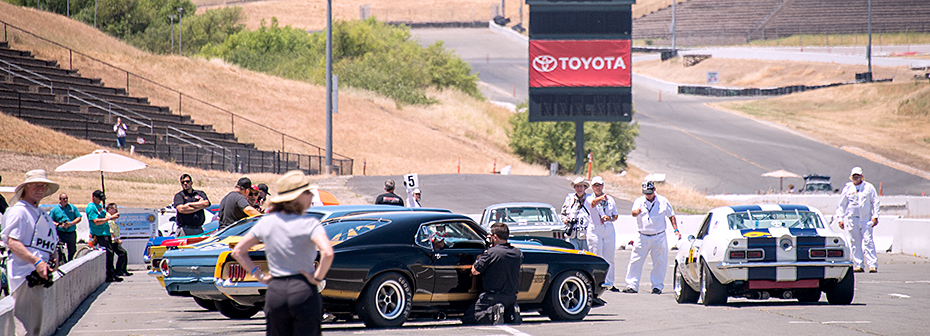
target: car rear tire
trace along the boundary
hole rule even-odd
[[[827,299],[830,304],[837,305],[847,305],[852,303],[854,297],[855,283],[854,273],[851,267],[849,267],[843,279],[832,285],[826,292]]]
[[[818,288],[814,288],[812,289],[800,290],[797,297],[798,301],[804,303],[814,303],[819,301],[821,297],[822,291]]]
[[[396,273],[384,273],[372,279],[363,293],[357,305],[357,314],[367,327],[374,328],[386,328],[399,327],[404,324],[410,313],[412,302],[412,288],[410,283],[403,275]]]
[[[222,315],[232,319],[249,319],[260,311],[261,311],[261,307],[257,306],[243,306],[236,303],[231,300],[218,300],[214,301],[217,309]]]
[[[713,274],[706,262],[702,262],[701,290],[700,295],[700,300],[705,306],[722,305],[727,303],[727,287],[719,282]]]
[[[217,300],[204,299],[196,297],[192,297],[197,305],[209,311],[217,311],[218,309],[215,302]]]
[[[588,277],[584,272],[578,271],[567,271],[556,277],[551,283],[548,291],[541,308],[544,314],[554,321],[565,320],[572,321],[581,320],[589,313],[594,296],[593,289]]]
[[[681,273],[678,263],[676,263],[674,270],[673,290],[677,303],[695,303],[698,301],[700,294],[689,286]]]

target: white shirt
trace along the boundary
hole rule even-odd
[[[637,218],[638,231],[643,234],[654,234],[662,232],[666,230],[666,222],[665,218],[675,216],[673,207],[665,197],[655,194],[655,198],[652,202],[648,201],[645,196],[641,196],[634,201],[632,206],[631,211],[641,209],[642,211]]]
[[[4,243],[8,245],[10,237],[20,241],[32,255],[40,258],[45,261],[49,261],[52,253],[57,247],[58,238],[56,227],[48,214],[33,205],[21,200],[9,208],[3,218],[1,236]],[[33,262],[21,259],[11,252],[11,277],[24,277],[36,269]]]
[[[406,203],[408,207],[413,208],[420,208],[421,206],[419,202],[414,197],[413,189],[407,187],[406,192]]]
[[[589,202],[586,200],[593,195],[585,192],[580,201],[575,192],[570,192],[565,199],[560,214],[560,219],[565,220],[571,218],[578,218],[582,216],[588,216],[593,212]],[[579,201],[583,205],[579,206]]]
[[[835,214],[844,218],[856,218],[867,219],[878,218],[880,205],[877,191],[871,183],[864,181],[857,186],[852,182],[848,182],[841,192],[840,197]]]
[[[619,216],[615,201],[611,196],[607,195],[606,200],[599,203],[594,206],[590,216],[592,221],[593,225],[613,224],[613,221],[610,221],[602,223],[601,216]],[[592,193],[585,201],[586,204],[590,204],[596,196]]]
[[[313,274],[315,270],[314,261],[317,255],[317,248],[312,238],[318,235],[327,235],[318,219],[301,215],[278,213],[272,213],[261,218],[249,231],[252,236],[265,244],[265,248],[270,274],[275,277],[282,277],[294,275],[299,275],[301,270]]]

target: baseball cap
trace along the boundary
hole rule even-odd
[[[245,190],[251,188],[252,184],[251,180],[247,177],[243,177],[238,180],[238,181],[236,185],[242,189]]]
[[[105,200],[106,198],[105,194],[100,190],[96,190],[92,193],[92,197],[95,197],[101,200]]]
[[[649,195],[654,194],[655,190],[655,186],[653,181],[646,181],[642,183],[642,193],[645,195]]]
[[[594,185],[599,184],[604,185],[604,181],[602,177],[598,176],[596,176],[590,181],[591,185]]]
[[[413,191],[413,194],[421,194],[420,189],[416,188],[418,189],[414,189]]]
[[[850,176],[855,175],[863,175],[863,171],[861,167],[855,167],[851,169],[851,171]]]

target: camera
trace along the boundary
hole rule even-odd
[[[575,230],[579,223],[579,219],[577,218],[569,218],[567,221],[565,231],[564,229],[564,234],[567,236],[571,236],[573,235]]]
[[[40,285],[44,286],[46,288],[51,287],[54,283],[51,277],[53,274],[48,274],[49,278],[47,279],[42,278],[37,271],[34,270],[33,272],[26,276],[27,283],[30,288]]]

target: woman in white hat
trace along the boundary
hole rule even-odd
[[[266,317],[266,335],[321,335],[322,301],[317,288],[324,279],[333,259],[333,250],[328,237],[318,219],[303,215],[312,203],[314,186],[310,184],[310,178],[296,170],[287,173],[276,182],[278,194],[270,200],[272,206],[267,215],[260,219],[233,250],[232,256],[258,280],[268,285],[264,310]],[[264,242],[269,271],[266,275],[248,256],[249,249],[260,242]],[[320,254],[319,268],[314,266],[318,249]]]
[[[25,181],[16,187],[15,194],[11,200],[12,206],[8,208],[4,216],[0,236],[11,252],[10,287],[16,300],[16,317],[23,323],[28,335],[40,334],[43,308],[41,303],[42,285],[33,289],[23,285],[27,276],[35,272],[41,279],[49,279],[56,268],[49,264],[53,264],[57,257],[56,251],[58,239],[56,225],[45,211],[38,208],[39,202],[44,198],[57,192],[59,188],[58,184],[48,179],[45,170],[33,170],[25,173]]]

